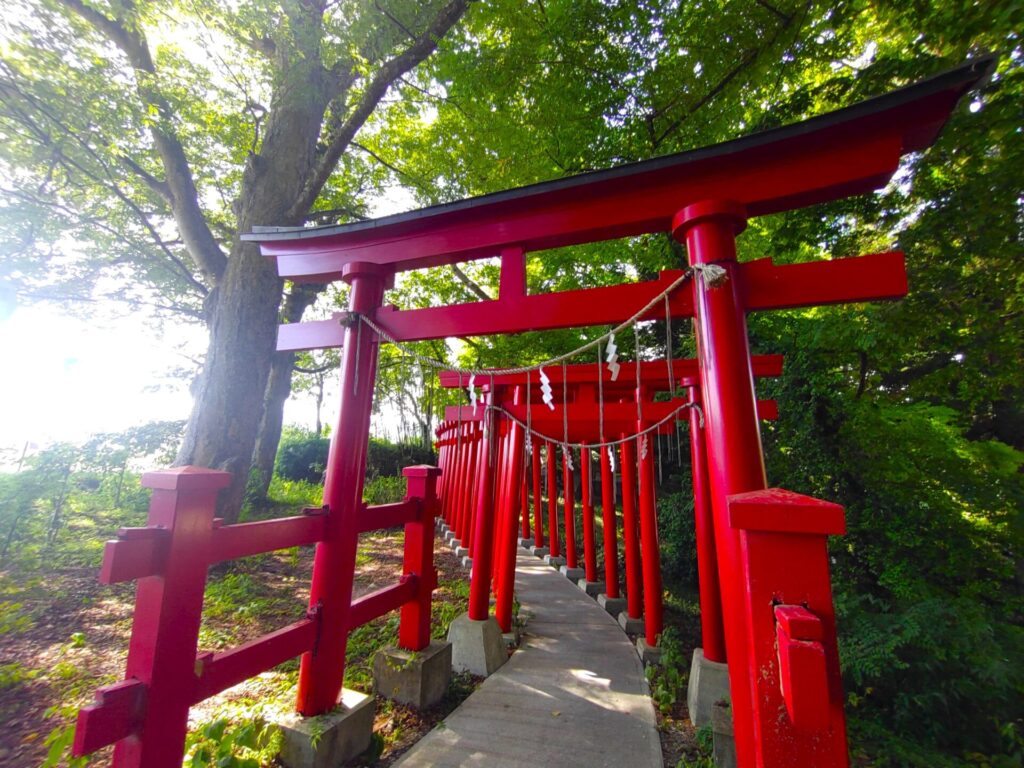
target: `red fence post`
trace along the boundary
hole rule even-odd
[[[470,582],[470,592],[468,612],[470,620],[479,621],[487,619],[489,615],[490,588],[492,571],[492,545],[494,520],[492,502],[492,482],[494,469],[491,465],[493,459],[489,458],[491,445],[494,440],[494,411],[487,409],[483,416],[487,439],[481,438],[477,444],[478,452],[474,506],[473,565]]]
[[[563,453],[563,483],[564,505],[564,536],[566,565],[570,570],[578,567],[574,513],[575,501],[574,475],[566,456],[571,456],[571,448],[567,448]]]
[[[533,526],[535,537],[534,543],[536,547],[543,547],[545,542],[544,535],[541,483],[541,467],[540,446],[539,442],[532,442],[531,451],[531,470],[533,505]]]
[[[827,535],[845,533],[843,507],[776,488],[729,496],[727,503],[729,524],[741,541],[742,570],[738,577],[742,587],[751,655],[758,662],[760,674],[745,681],[750,686],[759,737],[756,741],[756,766],[796,765],[823,768],[846,768],[848,761],[843,696],[828,562]]]
[[[604,551],[605,585],[607,598],[619,598],[617,526],[614,498],[614,480],[611,468],[611,459],[609,446],[602,446],[600,453],[603,531]]]
[[[645,631],[645,639],[649,646],[655,646],[662,629],[662,588],[655,491],[654,449],[647,434],[640,438],[639,487],[639,512],[642,554],[643,588]],[[637,429],[642,430],[650,425],[640,422]]]
[[[593,499],[592,500],[591,452],[589,448],[585,446],[581,450],[581,501],[584,544],[584,555],[585,577],[586,581],[593,583],[598,581],[596,561]]]
[[[695,533],[698,567],[698,581],[700,603],[702,646],[704,657],[710,661],[718,663],[727,662],[722,617],[721,596],[715,549],[715,532],[707,476],[707,460],[703,428],[701,423],[700,398],[696,386],[689,389],[689,402],[696,406],[689,409],[689,419],[692,467],[691,475],[694,494]]]
[[[406,500],[418,499],[421,507],[417,521],[405,523],[405,537],[403,575],[416,577],[418,581],[416,599],[403,605],[400,612],[399,645],[407,650],[418,651],[430,644],[432,594],[437,585],[437,572],[433,565],[434,529],[434,518],[437,507],[436,485],[440,469],[423,465],[404,468],[403,473],[407,480]]]
[[[636,489],[636,465],[635,443],[632,439],[621,443],[620,449],[622,484],[623,534],[625,557],[627,604],[627,614],[629,618],[638,619],[642,616],[641,593],[641,568],[637,526]]]
[[[524,453],[523,449],[524,431],[516,421],[506,420],[508,426],[507,449],[504,454],[505,476],[502,504],[504,509],[503,518],[503,528],[497,539],[499,552],[496,558],[499,565],[496,582],[496,592],[495,617],[503,632],[510,632],[512,628],[512,612],[517,552],[516,539],[518,516],[516,512],[519,502],[518,495],[521,485]],[[518,404],[523,396],[522,387],[515,387],[514,402]]]
[[[708,201],[688,206],[673,220],[673,233],[677,240],[685,241],[691,264],[698,266],[714,265],[725,270],[725,281],[712,288],[701,274],[692,279],[695,329],[705,415],[705,437],[723,607],[726,645],[730,672],[730,689],[738,764],[746,766],[757,766],[756,741],[764,737],[754,719],[751,684],[760,673],[748,647],[748,632],[741,579],[742,558],[738,533],[728,526],[727,497],[732,494],[765,489],[766,483],[744,306],[739,285],[735,238],[746,226],[746,213],[741,205],[727,201]]]
[[[546,478],[548,499],[549,545],[549,553],[552,558],[560,556],[560,549],[558,525],[558,494],[556,474],[556,453],[554,443],[548,442],[545,447],[546,453]]]
[[[530,508],[528,488],[528,477],[529,473],[524,452],[524,456],[521,461],[520,482],[520,494],[519,501],[521,510],[522,524],[521,535],[523,539],[532,539],[532,529],[530,517]]]
[[[113,761],[114,768],[181,768],[189,711],[196,689],[195,663],[217,493],[231,481],[229,473],[194,467],[181,468],[144,474],[141,485],[153,489],[147,525],[163,542],[156,573],[139,579],[125,681],[99,691],[98,701],[120,697],[130,701],[127,722],[133,723],[115,747]],[[103,716],[102,706],[85,707],[79,714],[74,751],[78,756],[93,751],[103,725],[89,722],[95,714],[98,722]],[[111,728],[120,724],[109,722]]]
[[[341,368],[341,406],[329,453],[324,499],[329,511],[328,536],[315,549],[309,608],[320,613],[321,633],[316,649],[302,655],[296,709],[306,717],[321,714],[335,707],[342,689],[358,535],[358,516],[362,503],[367,443],[377,361],[378,338],[358,318],[346,329]],[[350,307],[352,313],[372,314],[380,307],[384,291],[393,276],[387,268],[365,263],[351,263],[345,267],[345,280],[351,284]]]

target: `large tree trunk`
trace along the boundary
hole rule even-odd
[[[246,163],[235,212],[238,233],[248,233],[257,225],[301,225],[354,137],[394,81],[432,53],[439,41],[464,13],[469,0],[450,0],[406,50],[382,63],[350,103],[348,88],[359,75],[355,62],[339,62],[331,69],[324,68],[322,57],[324,0],[287,0],[281,6],[288,20],[273,50],[278,72],[262,144]],[[282,285],[272,261],[261,256],[257,245],[235,239],[225,272],[214,294],[209,348],[203,373],[199,379],[192,412],[177,462],[231,471],[233,481],[219,496],[218,513],[228,523],[236,521],[245,495],[274,354]],[[334,104],[325,135],[321,136],[328,104]],[[347,111],[343,120],[333,111]]]
[[[193,464],[232,472],[232,482],[219,496],[218,512],[228,523],[236,521],[243,501],[275,349],[282,282],[272,261],[262,256],[257,245],[236,239],[214,301],[207,358],[194,395],[194,406],[176,464]],[[317,144],[330,92],[329,77],[318,56],[322,28],[319,9],[299,3],[286,3],[294,48],[279,52],[281,78],[272,100],[265,137],[258,155],[251,155],[244,171],[240,196],[236,204],[238,232],[249,232],[254,225],[299,225],[305,212],[289,213],[315,169]]]
[[[253,458],[252,478],[247,491],[249,500],[265,500],[273,472],[275,459],[283,425],[283,407],[291,391],[295,359],[295,352],[276,352],[272,363],[264,403],[264,407]],[[321,290],[321,285],[295,285],[286,295],[281,312],[281,319],[287,323],[299,322],[306,308],[312,304]]]

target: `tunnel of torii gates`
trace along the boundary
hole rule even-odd
[[[531,541],[535,554],[547,556],[599,602],[635,635],[642,626],[646,650],[654,649],[662,629],[662,595],[655,492],[655,447],[637,433],[673,435],[678,420],[689,420],[704,657],[716,663],[726,662],[704,444],[700,436],[701,413],[696,359],[619,364],[616,375],[605,365],[585,364],[551,368],[552,404],[530,399],[531,387],[522,374],[480,374],[483,405],[449,406],[437,433],[443,519],[454,535],[453,547],[473,564],[469,609],[470,619],[486,620],[491,580],[495,594],[495,617],[503,632],[511,632],[516,538]],[[597,567],[594,515],[594,487],[589,446],[599,446],[604,563],[603,582]],[[620,453],[626,598],[619,596],[615,450]],[[580,503],[582,512],[583,568],[579,567],[575,512],[575,456],[580,456]],[[754,377],[781,375],[781,355],[752,356]],[[559,536],[558,454],[561,453],[564,547]],[[467,381],[464,375],[447,372],[440,375],[442,386],[463,388]],[[778,415],[775,401],[758,401],[759,418],[773,419]],[[657,393],[687,390],[689,397],[655,401]],[[547,537],[542,509],[547,498]],[[530,493],[534,515],[530,521]]]
[[[148,526],[123,530],[105,549],[101,581],[139,580],[125,680],[99,690],[94,704],[80,711],[73,752],[82,755],[113,743],[115,768],[181,766],[189,706],[301,654],[297,709],[303,715],[325,714],[340,702],[348,632],[400,607],[399,645],[417,651],[429,644],[431,595],[437,581],[432,560],[437,468],[407,468],[408,494],[403,503],[370,508],[361,502],[378,344],[598,326],[622,330],[636,321],[693,318],[697,351],[696,371],[680,377],[701,400],[696,434],[707,467],[701,476],[712,514],[698,545],[704,581],[715,582],[708,561],[714,555],[721,601],[701,600],[705,612],[719,605],[739,766],[847,766],[848,753],[826,538],[845,531],[842,507],[767,486],[745,316],[750,312],[899,298],[908,290],[902,252],[776,266],[770,258],[738,263],[735,243],[749,219],[879,190],[891,179],[904,155],[929,148],[961,97],[989,75],[995,63],[990,56],[848,108],[722,144],[365,222],[323,227],[260,227],[243,239],[257,241],[283,278],[297,282],[345,281],[350,285],[349,310],[329,320],[282,325],[278,350],[341,347],[340,408],[328,458],[323,506],[298,517],[221,527],[213,517],[217,491],[229,481],[225,472],[193,467],[150,473],[142,482],[153,490]],[[316,544],[308,618],[235,648],[217,653],[197,653],[207,566],[217,562],[312,542]],[[652,281],[545,294],[527,293],[525,259],[529,252],[657,232],[668,232],[687,249],[689,269],[666,271]],[[500,256],[499,294],[495,300],[410,310],[383,305],[384,293],[399,272]],[[398,584],[352,600],[358,533],[402,523],[406,526],[405,574]],[[631,470],[644,443],[620,444],[622,476],[639,485],[639,519],[624,527],[627,544],[637,527],[648,565],[657,557],[649,461],[640,456],[638,478]],[[531,409],[539,428],[565,444],[569,412],[578,442],[603,442],[585,423],[587,389],[581,384],[565,397],[561,436],[548,404]],[[605,434],[633,434],[664,405],[648,402],[642,380],[622,403],[606,402]],[[504,526],[519,525],[514,504],[524,450],[508,450],[509,471],[479,473],[482,484],[503,476]],[[502,401],[501,420],[514,436],[525,413],[525,381],[544,387],[542,372],[533,365]],[[504,537],[495,561],[511,563],[515,537]],[[513,581],[498,570],[498,597],[508,602]],[[470,602],[482,616],[482,578]],[[470,540],[482,555],[480,524]],[[474,573],[494,575],[494,569],[474,563]],[[453,509],[449,482],[442,504]],[[547,366],[544,375],[557,378],[558,366]],[[716,640],[705,622],[705,645]],[[648,623],[660,615],[647,604]]]

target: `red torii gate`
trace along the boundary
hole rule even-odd
[[[718,288],[699,278],[667,297],[670,316],[695,318],[708,463],[738,760],[741,766],[847,766],[845,723],[825,539],[844,529],[842,508],[766,486],[744,314],[757,310],[898,298],[907,292],[902,253],[892,253],[777,267],[769,259],[739,264],[734,242],[748,219],[880,189],[893,175],[903,155],[929,147],[959,99],[993,69],[991,56],[860,104],[799,123],[706,148],[367,222],[315,228],[258,228],[242,239],[259,241],[265,255],[276,258],[280,277],[297,281],[347,281],[351,286],[349,312],[327,321],[281,326],[278,349],[291,350],[343,345],[340,413],[332,438],[324,497],[327,523],[303,540],[317,542],[309,608],[317,626],[316,643],[308,649],[306,623],[273,646],[273,654],[247,652],[233,672],[254,674],[302,647],[298,710],[312,716],[334,708],[341,692],[348,630],[359,620],[351,599],[356,543],[365,512],[361,499],[378,339],[403,341],[621,323],[682,278],[683,272],[666,272],[656,281],[541,295],[526,294],[526,252],[666,230],[687,246],[691,268],[721,267],[727,280]],[[169,766],[181,752],[187,706],[205,695],[186,686],[176,693],[172,719],[157,728],[155,680],[136,677],[89,712],[105,743],[121,740],[117,767],[139,765],[140,745]],[[383,294],[397,272],[501,255],[501,279],[497,300],[405,311],[383,306]],[[133,546],[126,579],[144,573],[171,586],[178,573],[163,563],[162,535]],[[380,602],[392,607],[430,582],[430,573],[410,573],[406,585]],[[76,755],[96,749],[87,717],[76,735]],[[159,664],[160,646],[140,635],[138,641],[153,664]],[[201,592],[202,579],[189,578],[189,594]],[[177,643],[174,658],[186,658],[189,643]],[[187,619],[199,621],[193,605]],[[409,513],[422,523],[422,510]]]
[[[479,374],[486,391],[493,387],[497,396],[489,398],[486,405],[449,407],[438,435],[484,419],[487,406],[498,406],[499,422],[504,413],[534,427],[536,439],[547,446],[549,533],[556,565],[564,561],[570,578],[579,576],[573,512],[575,506],[573,474],[563,461],[565,558],[559,558],[555,484],[557,447],[565,440],[601,448],[602,503],[605,552],[617,552],[611,462],[607,447],[599,444],[611,436],[622,438],[664,421],[658,432],[670,435],[677,419],[684,419],[683,410],[689,410],[694,474],[695,509],[705,657],[714,662],[725,663],[718,581],[714,553],[713,530],[703,469],[706,462],[700,419],[696,359],[674,359],[669,373],[667,360],[620,364],[615,380],[606,365],[582,364],[552,367],[546,372],[553,389],[553,406],[549,408],[530,397],[515,403],[502,400],[517,383],[522,388],[523,374]],[[643,658],[654,658],[662,624],[661,587],[654,490],[653,453],[644,457],[628,439],[620,444],[623,480],[624,533],[628,596],[623,617],[611,610],[626,630],[636,632],[643,617],[644,641],[640,648]],[[584,572],[585,583],[598,584],[588,450],[581,450]],[[480,464],[464,462],[453,469],[445,448],[458,441],[442,440],[439,464],[456,488],[478,487],[463,474],[480,470]],[[540,442],[534,442],[531,454],[535,529],[543,543],[540,484]],[[619,607],[617,557],[605,557],[604,606]],[[754,376],[778,376],[783,368],[781,355],[752,357]],[[523,538],[530,537],[524,460],[523,483],[519,488]],[[451,371],[439,374],[442,386],[459,389],[467,384],[465,376]],[[654,401],[655,394],[672,390],[690,390],[690,400]],[[777,411],[774,401],[758,401],[760,418],[775,418]],[[510,630],[511,615],[495,614],[504,632]],[[469,524],[464,516],[455,534],[462,541]],[[501,552],[515,548],[511,539],[494,543]],[[496,499],[492,507],[504,514],[509,507],[504,499]],[[511,584],[498,581],[495,590],[511,589]],[[641,579],[646,607],[641,617]],[[638,414],[636,403],[638,390],[642,405]],[[633,491],[639,487],[639,508]],[[480,506],[481,514],[489,514],[491,509]],[[476,570],[473,578],[488,578]],[[483,608],[475,618],[485,618]]]

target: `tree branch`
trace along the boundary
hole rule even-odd
[[[483,301],[490,301],[493,299],[456,264],[449,265],[457,279],[477,297]]]
[[[299,220],[309,211],[335,168],[341,156],[348,147],[355,135],[372,113],[389,88],[399,77],[412,69],[428,57],[436,48],[439,40],[455,25],[465,12],[471,0],[451,0],[438,14],[423,33],[403,52],[383,63],[367,84],[365,89],[350,113],[327,138],[327,146],[318,164],[284,218],[288,220]],[[78,0],[61,0],[65,2],[78,2]]]
[[[190,166],[181,143],[170,127],[173,114],[170,106],[151,83],[156,71],[145,37],[136,29],[130,29],[119,19],[111,19],[80,0],[57,0],[64,6],[80,16],[119,48],[136,71],[136,90],[144,104],[155,106],[162,119],[150,126],[150,132],[163,165],[167,186],[171,194],[171,208],[186,246],[201,271],[216,284],[226,270],[227,260],[211,232],[199,203],[199,198]]]

